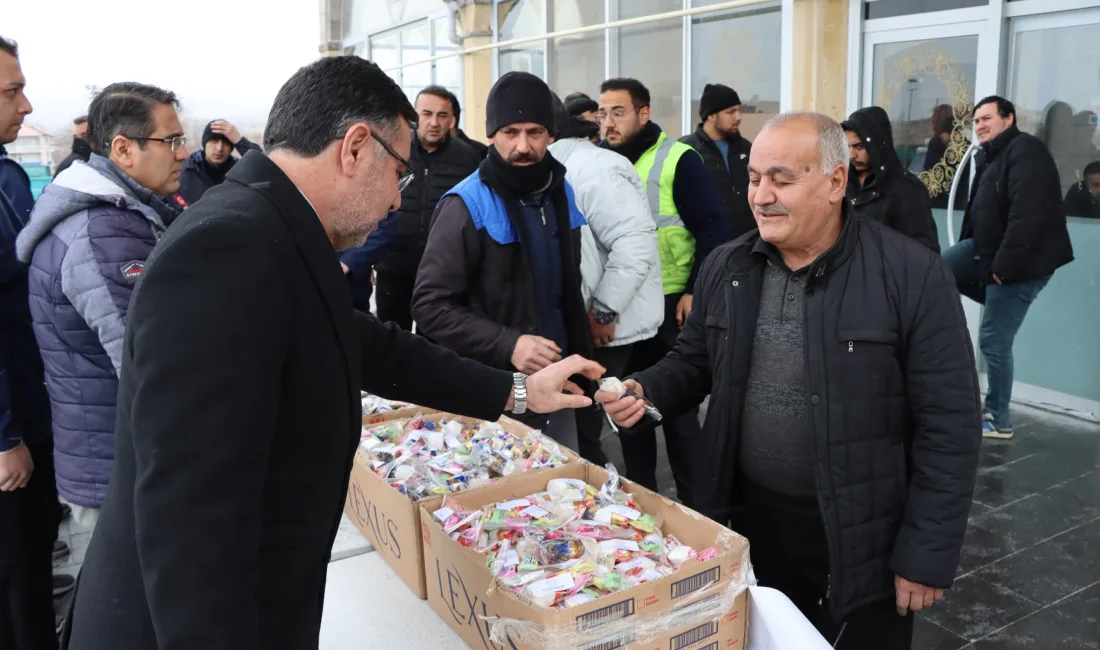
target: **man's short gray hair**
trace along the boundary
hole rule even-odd
[[[772,117],[764,125],[762,131],[772,128],[784,127],[797,122],[807,123],[814,127],[818,137],[818,147],[822,174],[830,174],[838,167],[842,166],[847,168],[850,162],[849,147],[846,135],[839,123],[825,115],[813,112],[787,112]]]

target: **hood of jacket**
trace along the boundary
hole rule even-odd
[[[905,170],[895,150],[891,125],[887,114],[881,107],[873,106],[857,110],[842,123],[842,127],[857,134],[868,152],[871,165],[877,183],[882,184],[901,175]],[[854,168],[850,168],[849,186],[854,181],[858,190],[859,177]]]
[[[133,180],[107,158],[92,154],[87,163],[78,161],[55,178],[44,190],[36,204],[29,222],[19,235],[17,241],[17,255],[20,261],[28,263],[38,243],[50,233],[54,227],[66,219],[82,211],[99,206],[107,206],[138,212],[163,231],[179,211]]]

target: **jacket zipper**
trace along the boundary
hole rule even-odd
[[[547,224],[546,216],[545,213],[544,206],[540,205],[540,214],[542,222],[542,225],[545,227]]]

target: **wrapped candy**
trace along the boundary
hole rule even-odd
[[[394,421],[363,429],[360,446],[369,456],[368,466],[393,487],[415,501],[433,495],[445,495],[484,485],[492,480],[526,469],[558,466],[568,461],[568,456],[554,442],[545,440],[535,431],[516,436],[496,423],[479,422],[469,427],[463,420],[451,419],[433,420],[417,417],[404,421]]]
[[[601,390],[615,394],[621,398],[626,397],[633,397],[643,402],[646,413],[655,421],[659,422],[663,419],[660,411],[647,399],[628,389],[622,381],[617,378],[610,377],[600,380],[599,386]]]
[[[624,491],[618,476],[611,467],[607,482],[599,489],[576,479],[551,479],[545,491],[489,505],[474,513],[442,511],[435,515],[461,544],[486,554],[487,566],[501,583],[541,606],[556,608],[575,607],[616,592],[674,574],[689,559],[705,560],[718,556],[714,548],[698,553],[672,535],[665,536],[660,530],[661,520],[641,511],[633,495]]]

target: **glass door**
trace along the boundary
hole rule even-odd
[[[927,186],[940,227],[941,245],[947,245],[945,215],[950,187],[964,153],[970,144],[973,110],[978,84],[981,23],[959,23],[870,33],[865,35],[862,106],[876,105],[885,109],[891,120],[895,147],[901,159]],[[956,211],[964,207],[967,186],[963,177],[956,200]],[[955,219],[955,231],[959,227],[961,219]]]

